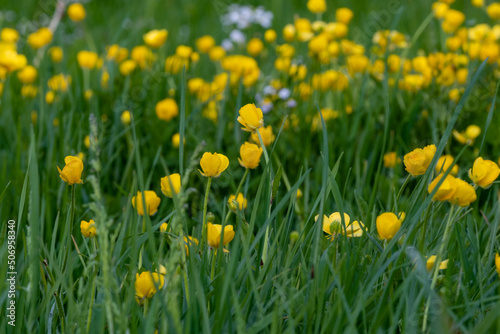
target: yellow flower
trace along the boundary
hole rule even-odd
[[[271,29],[269,29],[265,31],[264,36],[265,41],[269,43],[273,43],[277,38],[277,34],[275,30]]]
[[[341,216],[339,212],[335,212],[328,216],[324,215],[323,220],[323,226],[322,228],[324,232],[331,236],[331,241],[337,234],[341,233],[347,237],[359,237],[363,235],[363,228],[361,223],[357,221],[350,222],[350,218],[348,214],[344,212],[345,231],[342,222]],[[316,214],[315,221],[317,221],[320,216]]]
[[[168,227],[168,224],[166,223],[162,223],[160,226],[160,232],[166,232]]]
[[[253,169],[257,168],[260,162],[260,159],[263,152],[263,149],[255,144],[250,143],[246,142],[240,146],[240,157],[238,160],[241,166],[246,168]]]
[[[458,205],[462,207],[465,207],[469,205],[477,199],[477,195],[473,186],[463,180],[456,178],[454,181],[454,185],[455,189],[451,198],[449,201],[454,204]]]
[[[211,48],[209,52],[209,58],[213,61],[218,61],[222,59],[226,54],[226,53],[225,49],[220,46],[215,46]]]
[[[30,65],[26,66],[22,70],[17,73],[18,79],[24,84],[32,84],[35,80],[37,76],[37,72],[36,68]]]
[[[462,144],[467,144],[471,145],[473,144],[475,139],[479,136],[481,132],[481,128],[479,126],[475,125],[469,125],[464,132],[459,132],[455,130],[453,130],[453,134],[454,138]]]
[[[158,118],[162,120],[169,121],[175,117],[179,114],[178,106],[175,100],[171,98],[167,98],[158,102],[156,105],[156,114]]]
[[[258,38],[254,38],[250,39],[247,45],[247,50],[248,54],[254,57],[258,56],[262,51],[264,47],[264,45],[262,41]]]
[[[65,165],[62,170],[57,167],[59,173],[62,180],[70,185],[77,184],[83,184],[83,179],[82,181],[81,176],[84,166],[82,161],[79,157],[73,156],[65,156]]]
[[[185,245],[186,255],[189,256],[189,249],[194,245],[198,245],[198,240],[195,238],[191,236],[186,237],[185,235],[183,238]]]
[[[487,7],[487,13],[490,18],[494,20],[499,20],[500,18],[500,3],[498,2],[494,2],[488,6]]]
[[[456,189],[456,178],[451,175],[447,175],[441,184],[433,197],[433,200],[445,201],[451,199]],[[434,189],[440,181],[445,174],[439,174],[428,186],[428,191],[429,195]]]
[[[83,69],[87,69],[91,70],[96,67],[96,65],[98,60],[98,56],[95,52],[83,50],[77,53],[77,59],[79,66]]]
[[[500,169],[498,165],[494,162],[490,160],[485,160],[481,157],[478,157],[475,161],[473,165],[472,169],[469,170],[469,177],[474,183],[482,188],[488,188],[496,180],[500,173]]]
[[[19,38],[19,34],[17,31],[17,30],[10,28],[3,28],[0,33],[0,38],[2,42],[9,43],[16,43]]]
[[[168,35],[168,31],[166,29],[158,30],[155,29],[150,31],[146,34],[143,35],[143,39],[146,44],[150,47],[155,49],[159,48],[164,44],[167,39]]]
[[[120,118],[122,123],[126,126],[130,124],[131,122],[132,115],[131,115],[130,111],[127,110],[123,112]]]
[[[128,50],[116,44],[113,44],[113,45],[106,47],[107,52],[106,57],[107,60],[113,60],[117,62],[118,63],[120,63],[126,59],[128,55]]]
[[[215,46],[215,40],[212,36],[208,35],[206,35],[197,39],[195,43],[196,43],[196,47],[200,53],[207,53],[209,52],[211,48]]]
[[[85,10],[82,4],[78,3],[74,3],[69,6],[67,10],[67,13],[70,19],[75,22],[79,22],[86,18],[86,14]]]
[[[345,8],[339,8],[337,9],[335,14],[336,16],[336,21],[342,23],[346,25],[348,25],[351,20],[352,19],[354,14],[353,13],[351,9],[343,7]]]
[[[153,273],[146,271],[139,274],[137,272],[136,277],[135,284],[136,298],[137,302],[141,303],[147,298],[152,298],[157,291],[157,289],[161,289],[164,284],[164,276],[155,272]]]
[[[496,270],[499,276],[500,276],[500,256],[497,252],[495,255],[495,262]]]
[[[436,173],[446,172],[453,163],[454,161],[454,157],[450,155],[444,155],[439,158],[436,167],[435,166]],[[455,176],[458,174],[459,169],[458,165],[454,165],[450,173],[451,174]]]
[[[205,152],[202,157],[200,161],[200,165],[203,171],[203,172],[199,170],[202,175],[208,177],[219,177],[222,172],[227,168],[229,164],[229,160],[226,156],[222,154]]]
[[[272,126],[268,125],[270,126],[264,127],[263,127],[258,130],[262,138],[262,140],[264,144],[264,146],[268,147],[274,141],[275,137],[272,130]],[[256,132],[251,134],[251,140],[260,146],[260,141],[257,133]]]
[[[144,198],[139,190],[136,196],[133,197],[131,201],[133,206],[137,211],[139,215],[144,216],[143,197],[146,204],[148,215],[154,215],[157,211],[161,200],[154,191],[148,190],[144,192]]]
[[[131,57],[134,62],[142,69],[144,69],[150,65],[154,58],[154,56],[149,48],[143,45],[141,45],[133,48],[131,52]]]
[[[436,145],[429,145],[422,149],[418,148],[409,153],[405,155],[403,160],[407,171],[414,176],[423,175],[426,171],[430,163],[431,162],[436,151]]]
[[[209,222],[207,225],[207,241],[209,246],[216,249],[219,248],[221,239],[222,229],[222,225],[218,224],[213,224]],[[229,242],[233,240],[235,233],[232,225],[227,225],[224,227],[223,238],[223,246],[226,246]]]
[[[127,76],[134,71],[137,65],[135,61],[133,60],[126,60],[120,64],[119,69],[120,73],[124,76]]]
[[[236,196],[231,194],[228,200],[228,204],[231,210],[234,211],[237,209],[235,208],[239,208],[240,211],[247,208],[247,200],[242,193],[240,193]]]
[[[181,177],[179,173],[175,173],[169,175],[162,178],[161,179],[161,190],[165,196],[172,198],[173,195],[172,188],[176,195],[180,192],[181,186]]]
[[[91,238],[95,236],[96,234],[96,229],[95,222],[91,219],[89,222],[82,220],[80,224],[80,227],[82,235],[87,238]]]
[[[180,143],[180,135],[179,133],[175,133],[172,137],[171,139],[172,143],[172,145],[174,148],[178,148]],[[183,139],[183,143],[185,144],[185,136]]]
[[[400,213],[399,218],[394,213],[390,212],[386,212],[378,216],[376,220],[376,225],[380,238],[385,240],[392,239],[400,229],[401,225],[405,218],[405,212]]]
[[[256,104],[248,104],[242,107],[241,107],[239,111],[239,115],[237,119],[240,124],[243,125],[243,131],[255,132],[260,128],[264,126],[264,122],[262,110],[254,105]]]
[[[426,262],[426,267],[429,272],[431,271],[434,266],[436,260],[436,256],[434,255],[433,255],[429,257]],[[439,265],[439,270],[442,270],[447,269],[448,262],[448,258],[447,260],[441,261],[441,263]]]
[[[39,49],[48,44],[52,41],[52,37],[53,37],[52,33],[48,28],[44,27],[43,27],[34,32],[29,35],[27,40],[29,45],[34,49]]]
[[[325,0],[308,0],[307,5],[308,10],[312,13],[324,13],[326,10],[327,9],[326,2]]]
[[[396,165],[401,163],[401,159],[397,156],[396,152],[389,152],[385,154],[384,155],[383,159],[384,163],[384,167],[389,168],[394,168]]]

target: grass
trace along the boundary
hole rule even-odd
[[[51,44],[64,47],[64,61],[53,64],[44,50],[38,69],[38,94],[33,98],[23,97],[16,73],[5,76],[0,111],[0,221],[16,220],[16,327],[9,326],[7,316],[0,316],[0,326],[8,333],[42,332],[123,333],[239,332],[243,333],[432,332],[494,333],[500,329],[500,286],[495,264],[500,216],[497,182],[488,189],[477,188],[477,200],[465,209],[432,199],[427,188],[441,154],[452,154],[460,168],[459,176],[468,182],[467,171],[479,155],[497,162],[500,142],[494,130],[499,127],[498,108],[498,63],[492,65],[477,59],[468,62],[469,75],[459,102],[449,100],[449,89],[434,82],[428,87],[411,93],[390,84],[388,72],[378,81],[368,71],[353,76],[345,92],[315,90],[309,99],[300,99],[295,82],[274,68],[275,50],[266,43],[266,52],[256,58],[262,74],[257,84],[247,88],[241,80],[231,85],[228,77],[222,100],[217,102],[217,123],[203,116],[204,105],[189,91],[189,80],[197,76],[207,80],[224,71],[204,54],[198,63],[173,74],[164,73],[164,57],[174,54],[177,44],[194,46],[197,37],[210,33],[219,44],[229,33],[220,23],[220,17],[229,3],[167,2],[123,2],[113,1],[84,3],[88,17],[78,25],[64,16]],[[430,16],[430,2],[386,4],[375,0],[329,2],[328,7],[349,6],[355,14],[348,37],[364,45],[371,62],[375,61],[370,23],[376,28],[403,31],[412,43],[403,52],[408,56],[446,50],[445,38],[438,21]],[[254,101],[271,79],[278,78],[290,88],[298,106],[290,109],[279,103],[264,117],[266,126],[271,124],[276,138],[257,168],[247,171],[238,164],[239,148],[249,137],[236,120],[241,106]],[[101,70],[83,71],[75,60],[77,52],[85,48],[105,55],[105,46],[116,43],[129,49],[142,43],[142,35],[152,28],[168,28],[169,37],[149,70],[137,70],[125,79],[114,62],[105,62],[111,78],[107,88],[100,85]],[[32,63],[37,53],[26,44],[26,35],[40,13],[52,16],[55,2],[40,3],[22,1],[3,3],[0,27],[17,27],[21,34],[18,50]],[[232,224],[236,235],[225,251],[192,244],[186,250],[183,238],[189,235],[202,241],[205,196],[215,224]],[[400,158],[413,149],[434,143],[438,149],[425,175],[410,178],[401,163],[390,169],[384,166],[383,155],[394,150]],[[330,241],[322,230],[323,216],[339,211],[364,224],[365,232],[359,239],[339,235]],[[283,25],[293,22],[294,14],[314,19],[302,1],[260,3],[275,14],[273,22],[281,45]],[[72,218],[72,188],[61,180],[55,166],[64,167],[64,157],[84,152],[83,185],[75,185],[75,210]],[[165,266],[164,286],[142,305],[136,301],[136,273],[159,270]],[[225,153],[231,164],[220,176],[209,181],[198,172],[203,152]],[[376,216],[383,212],[407,213],[401,228],[392,240],[380,240],[376,225]],[[140,216],[131,204],[133,195],[145,190],[153,190],[162,198],[157,214]],[[71,87],[52,104],[45,103],[46,81],[57,72],[72,75]],[[168,123],[157,118],[154,105],[170,95],[179,105],[179,115]],[[182,175],[182,191],[171,199],[161,194],[160,179],[176,171]],[[471,146],[459,144],[452,136],[452,130],[463,130],[470,124],[482,125],[482,133]],[[307,43],[292,42],[310,71],[305,80],[332,67],[308,58]],[[468,1],[458,1],[452,6],[465,12],[468,20],[491,23],[484,12],[471,6]],[[228,215],[228,198],[240,188],[249,206]],[[426,270],[426,258],[432,254],[449,260],[446,270]],[[96,220],[97,237],[85,239],[80,232],[80,221]],[[0,258],[8,259],[7,224],[0,225]],[[0,303],[5,311],[8,304],[8,281],[0,280]],[[339,111],[337,119],[325,118],[325,105]],[[119,120],[124,109],[133,113],[130,125]],[[173,147],[171,136],[180,133],[180,148]],[[7,262],[1,260],[0,277],[7,277]],[[327,22],[335,19],[333,9],[322,16]],[[83,97],[88,86],[95,94],[89,101]],[[310,123],[313,116],[319,117],[314,131]],[[167,233],[158,230],[163,223],[168,223]],[[88,149],[83,142],[86,135],[91,137]],[[352,115],[344,112],[349,104],[353,107]],[[262,38],[263,29],[252,32]],[[13,21],[6,11],[16,13]]]

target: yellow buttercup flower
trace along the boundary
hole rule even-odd
[[[75,22],[79,22],[86,18],[86,14],[85,10],[82,4],[78,3],[74,3],[69,6],[67,10],[67,13],[70,19]]]
[[[35,32],[28,35],[28,39],[27,40],[29,45],[34,49],[39,49],[48,44],[52,41],[53,34],[52,33],[48,28],[44,27],[42,27]]]
[[[130,124],[131,122],[132,115],[131,115],[130,111],[127,110],[123,112],[120,118],[123,125],[124,124],[126,126]]]
[[[324,232],[331,236],[331,241],[339,233],[348,237],[359,237],[363,235],[363,228],[361,223],[357,221],[350,222],[350,216],[346,213],[344,213],[345,230],[342,224],[342,220],[341,216],[339,212],[335,212],[328,216],[324,215],[323,220],[323,226],[322,228]],[[319,215],[315,216],[315,221],[318,221]]]
[[[227,168],[229,164],[229,160],[226,156],[222,154],[205,152],[202,157],[200,161],[200,165],[203,171],[203,172],[199,170],[202,175],[208,177],[219,177],[222,172]]]
[[[482,188],[488,188],[498,177],[500,173],[500,169],[498,165],[494,162],[490,160],[485,160],[481,157],[478,157],[475,161],[473,165],[472,169],[470,169],[468,174],[470,178],[474,183]]]
[[[384,155],[383,159],[384,167],[389,168],[394,168],[396,165],[401,163],[401,159],[397,156],[396,152],[389,152],[385,154]]]
[[[10,28],[3,28],[0,33],[0,37],[1,41],[7,43],[11,43],[13,44],[17,42],[19,38],[19,34],[16,29]]]
[[[247,45],[247,50],[248,54],[254,57],[259,56],[262,51],[264,47],[263,41],[258,38],[253,38],[251,39],[250,39]]]
[[[236,211],[237,207],[240,211],[247,208],[247,200],[242,193],[240,193],[236,196],[234,195],[230,195],[228,202],[229,207],[232,211]]]
[[[94,220],[87,221],[89,222],[82,220],[80,224],[80,227],[82,235],[87,238],[91,238],[95,236],[96,234],[96,228]]]
[[[479,126],[475,125],[469,125],[464,132],[459,132],[455,130],[452,131],[454,138],[462,144],[467,144],[471,145],[473,144],[475,139],[479,136],[481,132],[481,128]]]
[[[275,30],[271,29],[269,29],[265,31],[264,36],[265,41],[269,43],[273,43],[277,38],[277,34]]]
[[[238,160],[241,166],[246,168],[253,169],[257,168],[260,162],[261,156],[263,152],[263,149],[255,144],[250,143],[246,142],[240,146],[240,157]]]
[[[239,115],[237,119],[240,124],[243,125],[243,131],[255,132],[260,128],[264,126],[264,122],[262,110],[254,105],[256,104],[248,104],[244,106],[239,110]]]
[[[136,300],[141,304],[146,298],[152,298],[157,291],[157,290],[162,288],[164,284],[164,276],[155,272],[153,273],[146,271],[139,274],[137,272],[135,282]]]
[[[273,133],[272,126],[268,125],[270,126],[265,127],[261,127],[258,131],[260,134],[265,147],[267,147],[271,145],[275,138],[275,136]],[[251,140],[260,146],[260,141],[257,132],[255,132],[251,134]]]
[[[155,49],[159,48],[164,44],[167,39],[168,35],[168,31],[165,29],[159,30],[155,29],[150,31],[146,34],[143,35],[143,39],[146,44],[150,47]]]
[[[323,13],[325,12],[327,8],[326,1],[324,0],[309,0],[307,3],[307,7],[310,12],[313,13]]]
[[[168,224],[166,223],[162,223],[160,226],[159,230],[161,231],[159,232],[166,232],[168,227]]]
[[[196,43],[196,47],[200,53],[208,53],[212,47],[213,48],[215,45],[215,40],[212,36],[208,35],[206,35],[197,39],[195,43]]]
[[[429,145],[422,149],[418,148],[409,153],[405,155],[403,160],[407,171],[414,176],[423,175],[426,171],[433,158],[436,151],[436,145]]]
[[[173,196],[173,191],[176,195],[180,192],[181,186],[181,177],[179,173],[175,173],[169,175],[162,178],[161,179],[161,190],[165,196],[172,198]]]
[[[123,61],[120,65],[119,68],[120,73],[124,76],[127,76],[132,73],[135,69],[137,65],[137,63],[133,60],[129,60],[131,59]]]
[[[225,49],[220,46],[215,46],[211,48],[209,52],[209,58],[213,61],[219,61],[225,57],[226,53]]]
[[[454,181],[454,185],[455,189],[451,198],[449,201],[454,204],[458,205],[462,207],[465,207],[469,205],[477,199],[477,195],[473,186],[463,180],[456,178]]]
[[[444,201],[451,199],[456,189],[456,179],[451,175],[447,175],[445,179],[444,179],[433,197],[433,200]],[[428,186],[428,191],[429,195],[434,189],[440,181],[445,174],[439,174]]]
[[[218,224],[213,224],[209,222],[207,225],[207,241],[209,246],[216,249],[219,248],[221,239],[222,229],[222,225]],[[235,233],[232,225],[226,225],[224,228],[224,233],[222,242],[225,247],[229,242],[233,240]]]
[[[144,201],[146,205],[148,215],[154,215],[157,211],[161,200],[154,191],[148,190],[144,192]],[[143,198],[142,193],[138,191],[136,196],[133,197],[131,201],[133,206],[137,211],[139,215],[144,216]]]
[[[65,165],[62,170],[57,167],[59,173],[62,180],[70,185],[77,184],[83,184],[83,179],[82,181],[81,176],[84,166],[82,161],[79,157],[73,156],[65,156]]]
[[[429,257],[426,262],[426,267],[429,272],[431,271],[434,266],[436,259],[436,257],[437,256],[433,255]],[[448,259],[445,260],[440,262],[439,266],[439,270],[442,270],[447,269],[448,261]]]
[[[156,105],[156,114],[158,118],[162,120],[169,121],[177,116],[178,116],[179,112],[178,106],[175,100],[171,98],[167,98],[158,102]]]
[[[401,225],[405,218],[405,213],[403,212],[399,214],[399,218],[394,213],[390,212],[385,212],[378,216],[376,220],[376,225],[380,238],[385,240],[392,239],[400,229]]]
[[[90,51],[83,50],[77,53],[77,59],[79,66],[83,69],[87,69],[91,70],[95,68],[98,61],[98,57],[97,53]]]
[[[495,262],[496,270],[499,276],[500,276],[500,256],[497,252],[495,255]]]
[[[131,52],[131,58],[141,69],[145,69],[146,67],[150,66],[154,58],[154,56],[150,49],[147,46],[141,45],[133,48]]]
[[[198,239],[195,238],[191,236],[186,237],[185,235],[183,238],[185,245],[186,255],[189,256],[189,248],[193,247],[193,245],[198,245]]]
[[[180,142],[180,135],[179,133],[175,133],[172,137],[171,139],[172,143],[172,146],[175,148],[179,148]],[[185,144],[185,136],[183,139],[183,143]]]
[[[435,169],[437,173],[446,172],[453,163],[454,161],[454,157],[450,155],[444,155],[439,158],[436,166]],[[455,176],[458,174],[459,169],[458,165],[454,165],[450,173],[451,174]]]
[[[500,2],[494,2],[487,6],[486,10],[489,17],[494,20],[499,20],[500,18]]]
[[[348,8],[344,8],[346,7],[342,8],[338,8],[335,13],[336,17],[336,21],[343,24],[348,25],[353,17],[354,15],[352,11]]]
[[[32,84],[36,79],[38,73],[35,67],[29,65],[25,67],[20,71],[17,74],[18,79],[24,84]]]
[[[60,47],[54,46],[49,49],[48,52],[51,58],[51,59],[54,63],[58,63],[62,61],[64,53],[62,48]]]

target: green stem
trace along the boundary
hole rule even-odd
[[[144,301],[144,312],[143,314],[145,319],[147,317],[148,305],[148,301],[149,301],[147,297],[146,297]]]
[[[65,318],[63,306],[59,295],[56,290],[56,292],[54,292],[54,296],[56,300],[56,303],[61,323],[61,332],[64,333],[65,331]]]
[[[144,242],[141,246],[141,248],[139,254],[138,269],[140,269],[142,265],[142,255],[144,247]],[[146,230],[146,219],[144,215],[143,214],[143,219],[142,234],[144,234]]]
[[[93,305],[95,297],[95,282],[96,268],[94,268],[94,274],[92,278],[92,286],[91,297],[89,307],[88,315],[87,320],[86,333],[89,333],[91,320],[92,316]]]
[[[249,169],[247,168],[246,167],[245,172],[240,182],[236,191],[235,196],[237,197],[241,190],[243,184],[249,172]],[[226,216],[224,225],[226,225],[232,212],[233,211],[229,210]]]
[[[265,146],[263,142],[263,140],[260,131],[257,130],[256,132],[258,135],[259,141],[263,150],[264,155],[266,162],[266,164],[269,164],[269,158],[266,147]]]
[[[438,253],[437,253],[434,265],[431,286],[431,291],[435,288],[439,271],[440,263],[445,249],[448,244],[449,240],[449,236],[454,218],[454,213],[455,205],[452,205],[450,210],[443,237]],[[431,297],[433,296],[429,296],[426,306],[424,314],[422,332],[425,332],[427,328],[427,320],[430,307]]]
[[[211,279],[210,281],[212,282],[214,278],[215,269],[216,259],[216,249],[212,249],[213,254],[212,255],[211,275]]]
[[[204,201],[203,215],[202,226],[202,239],[201,248],[202,250],[207,243],[207,226],[206,219],[208,202],[209,192],[212,180],[212,177],[208,177],[208,179],[205,196]]]
[[[66,268],[69,255],[69,251],[71,247],[71,238],[73,230],[74,221],[75,201],[75,184],[73,184],[72,187],[71,194],[70,223],[69,232],[66,251],[63,263],[63,268],[62,272],[64,272]]]

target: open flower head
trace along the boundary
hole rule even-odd
[[[66,164],[62,170],[57,167],[59,173],[62,180],[70,185],[77,184],[83,184],[83,179],[82,181],[81,176],[84,166],[82,161],[79,157],[73,156],[65,156],[65,164]]]
[[[353,221],[351,224],[350,217],[347,213],[344,213],[344,218],[345,230],[343,225],[341,216],[339,212],[335,212],[328,216],[324,215],[323,220],[323,226],[322,228],[324,232],[331,236],[332,240],[339,233],[344,235],[347,237],[359,237],[363,235],[363,228],[361,223],[357,221]],[[319,217],[318,214],[315,218],[316,222]]]
[[[203,171],[199,171],[203,176],[210,177],[219,177],[222,172],[227,168],[229,164],[229,160],[225,155],[216,153],[205,152],[202,157],[200,161],[200,165]]]
[[[244,106],[239,110],[239,115],[237,119],[239,123],[244,127],[241,128],[245,131],[254,132],[260,128],[264,126],[264,122],[262,110],[254,105],[256,104],[248,104]]]
[[[154,215],[157,211],[161,200],[154,191],[148,190],[144,192],[144,200],[146,204],[147,210],[148,215]],[[136,196],[133,197],[131,202],[133,206],[137,211],[139,215],[143,216],[144,214],[143,198],[142,193],[138,191]]]
[[[87,221],[89,222],[82,220],[80,224],[80,227],[82,235],[87,238],[91,238],[95,236],[96,234],[96,228],[94,220]]]
[[[164,284],[164,279],[163,275],[153,272],[146,271],[141,273],[142,274],[137,273],[135,282],[136,300],[141,304],[148,298],[152,298],[157,291],[157,290],[162,288]]]
[[[391,212],[385,212],[378,216],[376,220],[376,225],[380,238],[385,240],[392,239],[400,229],[402,223],[405,218],[405,212],[400,213],[399,217],[395,214]]]
[[[414,176],[423,175],[426,171],[432,160],[436,151],[436,145],[429,145],[422,149],[418,148],[409,153],[405,155],[403,160],[407,171]]]
[[[481,157],[478,157],[475,161],[473,165],[472,169],[469,170],[469,177],[474,183],[480,187],[484,188],[488,188],[498,177],[500,173],[500,169],[498,165],[494,162],[490,160],[485,160]]]
[[[260,162],[261,156],[263,152],[263,149],[255,144],[250,143],[246,142],[240,146],[240,157],[238,160],[241,166],[246,168],[253,169],[257,168]]]
[[[219,248],[221,239],[222,225],[218,224],[213,224],[209,222],[207,225],[207,241],[209,246],[216,249]],[[222,242],[225,247],[229,242],[233,240],[235,233],[232,225],[226,225],[224,228],[224,233]]]
[[[180,192],[181,186],[181,177],[179,173],[175,173],[169,175],[162,178],[161,179],[161,190],[165,196],[172,198],[173,197],[173,193],[177,194]]]

